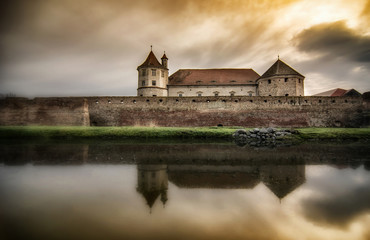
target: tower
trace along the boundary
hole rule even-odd
[[[162,63],[159,62],[151,49],[149,54],[144,63],[137,67],[138,73],[138,83],[137,96],[167,96],[168,94],[167,83],[168,85],[168,57],[164,54],[161,59]]]
[[[302,75],[285,63],[278,58],[278,59],[257,81],[258,86],[257,91],[259,96],[304,96],[304,76]]]
[[[154,164],[156,165],[138,165],[138,182],[137,191],[142,194],[145,199],[148,206],[151,209],[159,196],[164,207],[168,199],[167,194],[168,186],[168,182],[167,165]]]

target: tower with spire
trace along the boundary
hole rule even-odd
[[[145,199],[148,206],[151,210],[153,206],[159,197],[164,207],[168,199],[167,195],[168,183],[167,165],[161,165],[158,164],[154,165],[138,165],[138,182],[137,191],[142,194]]]
[[[279,58],[257,81],[257,92],[259,96],[304,96],[304,76],[299,73]]]
[[[168,59],[165,53],[163,55],[161,59],[161,64],[157,59],[155,55],[152,50],[152,45],[151,47],[151,51],[146,59],[141,65],[137,67],[138,73],[138,83],[137,96],[168,96],[168,87],[167,89],[168,81]]]

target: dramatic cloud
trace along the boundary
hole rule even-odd
[[[309,82],[311,89],[320,89],[324,81],[329,88],[357,88],[361,91],[366,91],[370,90],[369,78],[370,70],[370,37],[355,30],[348,27],[344,21],[339,21],[331,23],[325,23],[316,25],[302,31],[294,37],[293,42],[299,51],[309,55],[311,58],[296,64],[301,67],[304,71],[316,74],[317,79],[316,83]]]
[[[362,1],[356,6],[348,1],[329,0],[324,3],[318,0],[279,0],[275,1],[233,0],[136,0],[108,0],[104,1],[92,0],[37,0],[31,1],[15,0],[1,2],[0,29],[0,88],[2,93],[13,92],[19,95],[31,96],[50,95],[66,96],[71,95],[136,95],[137,79],[136,67],[145,59],[151,44],[156,55],[161,55],[165,49],[169,59],[169,65],[171,74],[180,68],[208,68],[233,67],[254,68],[260,75],[273,63],[278,54],[291,65],[308,78],[319,72],[324,75],[329,71],[322,69],[311,71],[310,63],[303,67],[302,52],[309,59],[314,59],[318,52],[311,48],[323,48],[330,38],[323,35],[322,27],[311,27],[315,24],[343,19],[356,25],[357,18],[366,19],[369,2]],[[355,47],[356,51],[341,51],[349,60],[367,64],[370,52],[365,51],[368,43],[368,38],[336,22],[333,32],[351,43],[350,47]],[[304,36],[311,36],[318,33],[325,42],[321,46],[319,40],[305,41]],[[333,81],[333,77],[326,75],[320,89],[326,90],[327,82]],[[369,68],[367,65],[357,65],[356,71],[365,74]],[[365,90],[363,84],[353,86]],[[292,44],[292,36],[297,46],[297,50]],[[312,84],[307,84],[309,94]],[[329,51],[337,51],[335,47]],[[332,56],[326,51],[326,56]],[[364,80],[362,76],[356,79]]]
[[[353,61],[370,63],[370,36],[358,34],[356,31],[347,27],[344,21],[339,21],[332,23],[327,23],[316,25],[299,33],[294,40],[296,41],[298,50],[308,53],[314,53],[319,55],[319,56],[333,59],[342,58],[347,58]]]

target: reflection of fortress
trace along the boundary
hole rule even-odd
[[[162,203],[165,204],[167,199],[168,180],[180,188],[213,188],[236,189],[252,189],[261,182],[271,190],[274,195],[281,199],[288,195],[305,182],[305,165],[288,165],[242,166],[215,166],[175,165],[138,165],[138,186],[137,190],[144,196],[150,209],[160,195]]]

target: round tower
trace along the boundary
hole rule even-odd
[[[167,83],[168,85],[168,59],[165,54],[161,57],[162,63],[159,62],[151,49],[150,53],[146,59],[143,64],[137,67],[138,73],[138,83],[137,96],[167,96],[168,94]]]
[[[278,58],[278,59],[257,81],[258,87],[257,91],[259,96],[304,96],[304,76],[302,75],[285,63]]]

